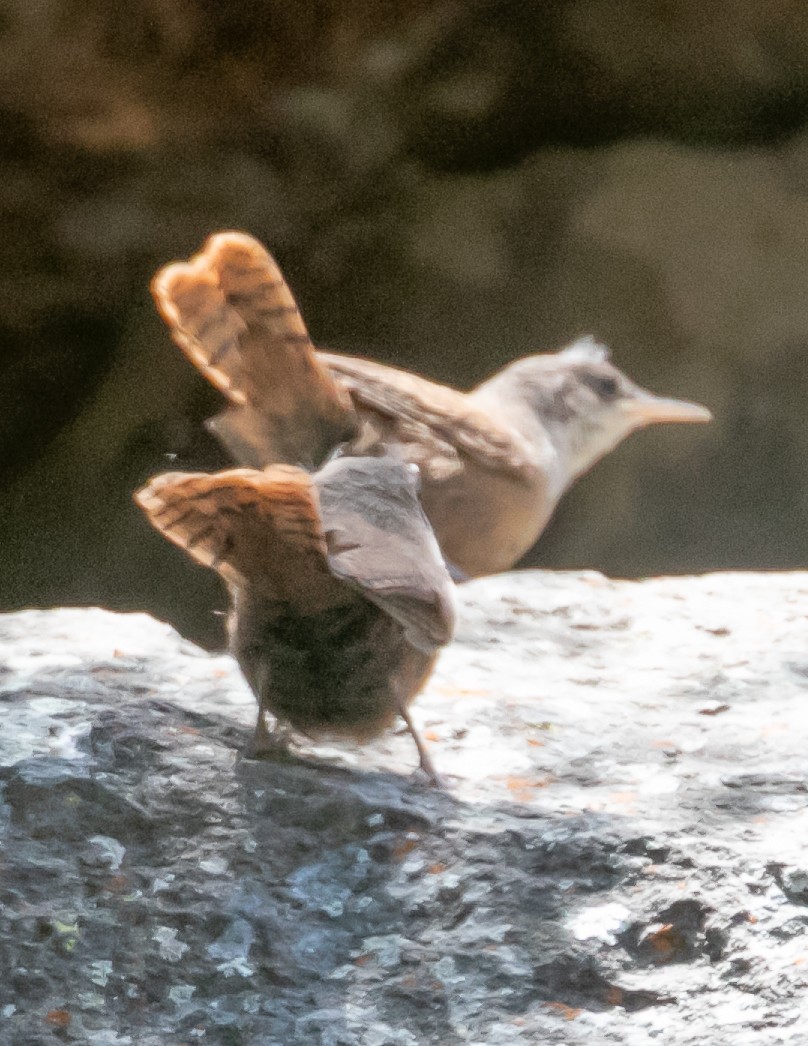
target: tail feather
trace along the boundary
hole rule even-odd
[[[160,270],[152,281],[151,289],[159,311],[175,342],[199,371],[235,405],[245,405],[249,381],[245,374],[239,347],[240,339],[246,334],[247,326],[238,313],[224,299],[214,273],[208,270],[205,257],[198,255],[188,263],[175,263]]]
[[[331,604],[342,585],[330,574],[317,493],[308,474],[300,469],[283,465],[261,472],[244,468],[215,473],[166,473],[155,477],[135,494],[135,500],[154,527],[201,565],[217,570],[226,580],[237,583],[246,578],[270,597],[316,608]]]
[[[223,232],[210,237],[199,254],[186,263],[171,264],[156,274],[151,287],[159,311],[179,347],[207,379],[228,397],[227,423],[216,427],[224,443],[241,459],[261,466],[282,462],[313,467],[320,463],[337,445],[355,434],[358,425],[348,393],[338,384],[316,354],[297,304],[274,259],[257,240],[241,232]]]

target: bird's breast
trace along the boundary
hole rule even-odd
[[[507,570],[530,549],[548,522],[558,499],[551,476],[545,469],[519,475],[484,468],[466,459],[462,471],[448,479],[435,482],[423,480],[422,501],[446,559],[471,578]]]

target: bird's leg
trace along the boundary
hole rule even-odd
[[[266,718],[267,713],[265,697],[270,685],[269,667],[266,660],[260,660],[248,671],[242,669],[258,703],[258,710],[255,728],[252,737],[243,751],[243,757],[250,759],[258,759],[264,757],[281,756],[288,753],[290,737],[276,718],[274,728],[268,726]]]
[[[244,752],[245,757],[253,759],[265,757],[288,755],[290,739],[288,731],[276,718],[274,729],[268,726],[266,716],[267,714],[263,699],[260,695],[258,701],[258,711],[255,729],[253,735]]]
[[[428,752],[423,740],[419,734],[413,723],[406,705],[402,702],[399,707],[399,713],[404,721],[406,726],[414,741],[419,755],[419,767],[427,777],[430,784],[436,787],[445,787],[445,782],[437,771]]]

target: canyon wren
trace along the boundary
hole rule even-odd
[[[437,649],[451,638],[454,618],[451,583],[443,558],[467,577],[508,569],[535,542],[566,488],[632,431],[657,422],[708,422],[710,413],[699,405],[658,397],[638,387],[609,362],[607,350],[586,338],[557,353],[516,360],[467,394],[370,360],[316,351],[292,294],[271,255],[251,236],[228,231],[211,237],[196,257],[161,269],[151,284],[156,303],[178,346],[228,401],[210,427],[243,467],[216,474],[169,474],[155,478],[135,496],[152,523],[196,560],[219,571],[230,589],[230,645],[260,703],[253,748],[257,752],[278,743],[266,727],[265,711],[307,733],[344,733],[359,739],[374,735],[400,714],[416,741],[422,769],[435,781],[435,769],[409,717],[408,706],[429,675]],[[415,472],[420,475],[422,512],[415,489]]]
[[[262,470],[234,469],[212,474],[176,472],[156,476],[134,496],[153,526],[199,563],[219,572],[231,596],[228,623],[231,650],[258,700],[258,719],[248,755],[266,754],[284,744],[278,732],[267,727],[265,713],[311,737],[345,736],[361,741],[377,735],[401,715],[417,746],[421,768],[432,783],[440,782],[429,755],[410,718],[408,707],[429,676],[439,648],[451,640],[454,624],[454,587],[419,501],[417,467],[386,457],[337,457],[312,475],[302,469],[280,463]]]
[[[537,541],[566,489],[633,431],[661,422],[694,423],[710,421],[711,412],[699,404],[659,397],[636,385],[609,361],[607,349],[587,337],[554,354],[538,354],[514,361],[467,393],[370,360],[315,350],[295,301],[274,259],[257,240],[241,232],[223,232],[209,238],[201,252],[188,261],[163,268],[151,283],[155,301],[177,344],[195,365],[226,396],[228,407],[208,424],[239,463],[257,468],[281,462],[315,468],[339,445],[343,454],[377,454],[392,450],[421,469],[421,500],[445,557],[462,578],[508,570]]]

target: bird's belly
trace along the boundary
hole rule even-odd
[[[530,549],[548,522],[556,501],[543,481],[493,473],[468,463],[462,473],[449,479],[436,482],[424,481],[422,501],[447,561],[471,577],[495,573],[509,569]]]
[[[411,646],[404,637],[401,626],[373,605],[363,600],[348,607],[333,608],[316,615],[288,616],[278,621],[266,636],[265,656],[268,670],[262,705],[277,717],[310,734],[348,735],[360,739],[373,736],[389,726],[398,712],[401,701],[407,702],[415,694],[431,663],[432,658]]]

